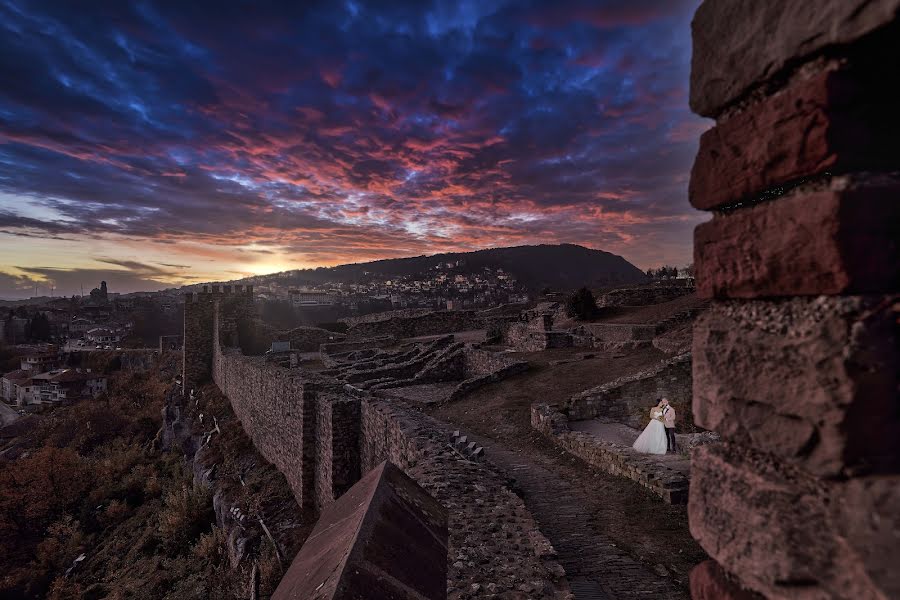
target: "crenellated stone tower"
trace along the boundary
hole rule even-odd
[[[213,358],[214,324],[217,306],[219,313],[219,334],[221,342],[229,346],[236,346],[238,323],[241,318],[252,316],[254,310],[252,285],[211,285],[204,285],[201,292],[186,295],[184,309],[183,362],[182,376],[184,384],[182,389],[189,390],[211,379]]]
[[[690,97],[692,110],[717,122],[701,139],[689,189],[691,205],[713,216],[695,230],[695,264],[698,295],[714,299],[711,309],[695,324],[693,346],[693,408],[696,424],[720,433],[725,443],[696,450],[689,502],[690,531],[714,560],[699,565],[690,576],[693,597],[699,600],[751,598],[852,599],[900,598],[900,509],[900,404],[898,400],[900,281],[900,0],[705,0],[693,20],[693,54]]]

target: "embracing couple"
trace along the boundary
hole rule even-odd
[[[641,453],[664,454],[677,451],[675,436],[675,409],[671,407],[667,398],[660,398],[650,412],[651,420],[644,430],[633,444],[633,448]]]

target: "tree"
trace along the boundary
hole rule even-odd
[[[43,313],[38,312],[31,320],[29,324],[29,335],[31,339],[39,341],[46,341],[50,339],[51,333],[51,329],[48,317]]]
[[[587,287],[583,287],[567,298],[566,311],[568,316],[582,320],[586,320],[594,317],[598,310],[593,293]]]

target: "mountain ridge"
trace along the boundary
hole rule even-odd
[[[289,271],[254,276],[235,281],[235,283],[265,283],[268,279],[295,280],[297,285],[360,281],[375,276],[410,276],[425,272],[442,263],[461,263],[459,269],[477,271],[484,267],[501,268],[512,275],[529,289],[536,290],[546,287],[560,289],[645,282],[646,276],[640,269],[619,255],[574,244],[541,244],[482,249],[469,252],[454,252],[398,258],[381,259],[367,262]]]

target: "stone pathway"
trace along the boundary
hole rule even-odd
[[[668,579],[636,561],[616,546],[602,531],[602,524],[588,519],[590,500],[584,490],[572,485],[565,479],[522,454],[504,449],[495,442],[482,437],[468,435],[469,439],[485,447],[488,459],[503,469],[516,481],[517,489],[543,532],[550,540],[557,552],[559,561],[564,567],[576,600],[686,600],[689,596]]]
[[[569,426],[571,430],[586,432],[602,440],[612,442],[629,448],[637,438],[640,432],[622,423],[606,422],[595,419],[578,421],[570,421]],[[690,479],[690,459],[686,454],[670,453],[663,455],[643,455],[680,473]]]

